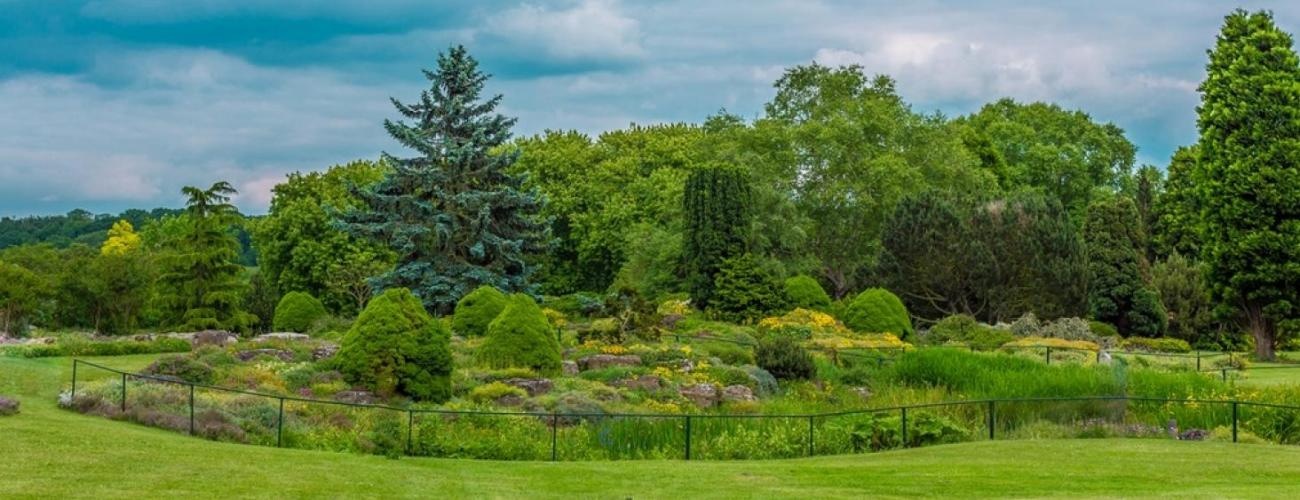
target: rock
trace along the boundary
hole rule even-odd
[[[357,390],[350,390],[337,393],[334,397],[335,400],[340,402],[356,404],[373,404],[376,400],[375,396],[371,391]]]
[[[617,384],[631,390],[636,390],[655,391],[660,389],[662,385],[662,381],[660,377],[653,375],[644,375],[636,378],[622,380]]]
[[[516,394],[507,394],[496,399],[494,403],[499,406],[506,407],[515,407],[523,405],[525,402],[524,398]]]
[[[0,396],[0,416],[9,416],[17,414],[19,411],[20,403],[18,400],[2,396]]]
[[[1178,439],[1183,440],[1188,440],[1199,441],[1204,440],[1208,435],[1208,431],[1201,429],[1190,429],[1178,435]]]
[[[1101,350],[1098,356],[1098,363],[1105,364],[1109,364],[1112,360],[1112,356],[1106,350]]]
[[[525,390],[530,397],[548,393],[553,387],[552,381],[548,379],[536,379],[512,378],[504,381],[506,384],[523,389]]]
[[[636,355],[621,355],[599,354],[585,357],[577,361],[583,371],[596,370],[614,366],[637,366],[641,365],[641,358]]]
[[[690,359],[680,359],[677,369],[685,373],[689,373],[694,370],[695,366],[694,362]]]
[[[271,332],[273,333],[268,333],[257,336],[254,340],[258,341],[277,340],[302,341],[310,338],[310,336],[305,334],[289,332]]]
[[[280,359],[281,361],[290,362],[294,360],[294,355],[291,351],[276,349],[252,349],[235,353],[235,357],[241,361],[246,362],[260,356],[264,355]]]
[[[749,387],[742,385],[731,385],[723,388],[721,395],[722,400],[727,402],[746,401],[756,401],[757,399]]]
[[[199,347],[209,345],[224,347],[238,342],[238,336],[232,332],[221,330],[206,330],[187,334],[182,334],[179,338],[185,338],[187,337],[193,347]]]
[[[563,360],[562,363],[562,373],[567,376],[577,375],[580,371],[578,366],[576,362],[569,360]]]
[[[853,387],[852,391],[860,397],[861,399],[866,400],[870,399],[872,394],[869,388],[865,387]]]
[[[660,324],[664,328],[671,330],[675,328],[678,322],[685,318],[684,316],[679,314],[668,314],[663,317]]]
[[[704,408],[712,407],[718,403],[718,392],[715,386],[711,384],[696,384],[679,388],[679,394],[688,399],[697,406]]]
[[[313,361],[331,358],[338,353],[339,347],[337,344],[329,343],[324,343],[312,350],[312,355]]]
[[[137,334],[130,337],[131,340],[139,342],[152,342],[156,337],[152,334]]]

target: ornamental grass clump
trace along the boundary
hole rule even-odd
[[[554,331],[541,309],[530,296],[522,294],[514,294],[508,298],[508,305],[488,327],[486,337],[474,356],[478,363],[493,368],[529,368],[545,374],[557,373],[561,367],[561,348]]]
[[[273,322],[273,329],[279,331],[305,333],[309,331],[315,323],[329,316],[328,312],[320,300],[305,292],[296,291],[285,294],[276,307]]]
[[[401,393],[417,399],[440,402],[449,399],[451,392],[450,376],[452,367],[449,333],[443,324],[430,317],[417,297],[405,288],[388,289],[370,302],[344,338],[336,357],[338,369],[351,381],[362,385],[385,397]]]
[[[506,295],[493,287],[484,285],[479,287],[460,299],[455,306],[452,324],[452,331],[459,335],[466,336],[481,336],[485,335],[491,322],[505,309],[508,302]]]

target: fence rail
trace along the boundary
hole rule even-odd
[[[167,377],[128,372],[74,358],[70,401],[77,402],[79,369],[82,365],[120,377],[121,389],[117,406],[122,418],[130,418],[128,388],[131,381],[181,386],[179,411],[187,411],[186,423],[174,423],[169,427],[196,436],[196,389],[269,399],[274,421],[267,419],[265,428],[274,434],[261,442],[286,447],[286,403],[299,404],[300,420],[307,406],[342,407],[369,412],[389,412],[403,416],[401,455],[481,456],[445,447],[424,445],[425,438],[444,439],[460,431],[488,431],[482,439],[512,440],[489,433],[517,431],[522,421],[538,431],[519,440],[532,440],[532,449],[484,455],[488,458],[548,460],[599,458],[734,458],[745,454],[724,448],[736,436],[766,435],[763,444],[782,447],[780,452],[760,451],[775,457],[810,456],[919,445],[935,435],[932,412],[940,410],[964,439],[994,439],[1034,422],[1073,424],[1097,421],[1108,424],[1144,424],[1148,429],[1159,427],[1163,420],[1175,414],[1191,425],[1231,427],[1234,443],[1243,422],[1259,420],[1283,430],[1277,441],[1300,443],[1300,406],[1263,402],[1217,399],[1175,399],[1121,395],[963,400],[877,407],[819,413],[755,414],[720,414],[486,411],[406,407],[324,400],[191,383]],[[151,402],[138,395],[135,403],[146,407]],[[1282,414],[1257,415],[1266,410]]]

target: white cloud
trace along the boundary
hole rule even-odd
[[[552,57],[570,60],[626,60],[641,58],[646,53],[641,44],[640,25],[638,21],[622,14],[613,0],[584,0],[569,9],[555,10],[532,4],[523,4],[488,19],[486,31],[518,43],[521,49],[539,47]]]

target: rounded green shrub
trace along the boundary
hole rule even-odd
[[[892,333],[903,339],[911,338],[915,333],[906,308],[897,296],[883,288],[871,288],[857,295],[844,309],[841,319],[847,326],[857,331],[873,333]]]
[[[213,382],[215,373],[212,367],[207,364],[192,357],[184,355],[168,355],[160,358],[144,369],[142,373],[198,384],[209,384]]]
[[[529,368],[541,373],[557,373],[561,367],[561,348],[552,328],[542,310],[531,297],[523,294],[515,294],[507,298],[506,308],[488,325],[486,338],[475,354],[476,361],[491,368]]]
[[[747,322],[756,320],[781,309],[785,304],[785,298],[780,282],[765,269],[760,261],[751,254],[744,254],[723,261],[715,279],[711,298],[708,307],[725,320],[737,322]]]
[[[490,324],[506,307],[508,300],[504,293],[493,287],[485,285],[477,288],[459,300],[454,309],[452,325],[452,331],[459,335],[468,336],[481,336],[486,334]]]
[[[1119,334],[1116,328],[1110,324],[1094,320],[1088,322],[1089,329],[1092,334],[1098,337],[1118,337]]]
[[[810,353],[795,339],[783,336],[770,336],[760,341],[755,353],[757,365],[778,379],[787,380],[804,380],[813,378],[816,372],[816,366]]]
[[[831,299],[819,283],[813,278],[804,274],[785,279],[784,288],[790,307],[810,309],[821,311],[825,311],[831,307]]]
[[[431,318],[418,298],[405,288],[388,289],[370,301],[344,338],[335,359],[338,370],[353,383],[362,385],[385,397],[401,392],[418,400],[441,402],[449,398],[451,393],[452,357],[450,347],[450,335],[443,324]]]
[[[294,291],[284,295],[276,307],[273,320],[273,329],[277,331],[296,332],[300,333],[308,332],[314,323],[329,316],[328,312],[320,300],[305,292]]]

